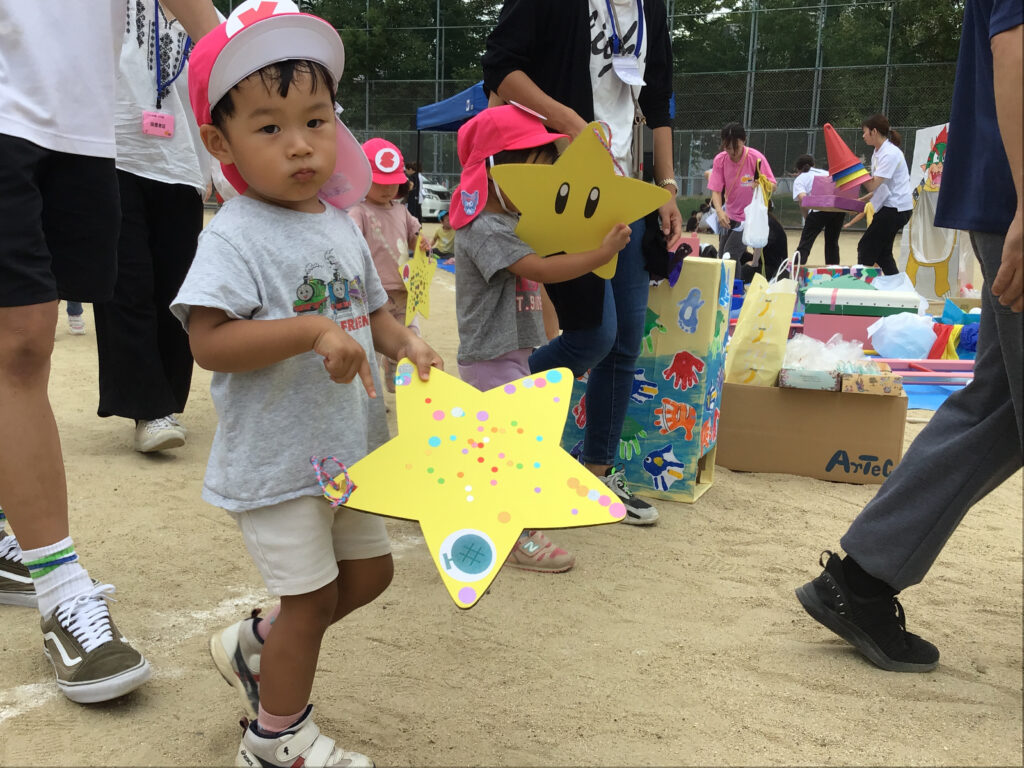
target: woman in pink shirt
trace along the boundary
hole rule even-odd
[[[758,170],[769,179],[774,189],[776,181],[767,159],[757,150],[746,146],[746,132],[742,125],[734,122],[724,126],[721,131],[721,151],[715,156],[708,184],[719,225],[719,256],[725,258],[726,254],[736,261],[746,249],[742,241],[742,226],[745,218],[744,210],[752,199]]]

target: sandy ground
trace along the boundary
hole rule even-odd
[[[568,574],[547,576],[505,569],[476,608],[462,613],[450,603],[414,523],[391,521],[397,575],[384,597],[337,625],[325,640],[313,696],[321,729],[384,765],[434,766],[523,765],[1020,765],[1022,761],[1022,485],[1020,472],[976,507],[953,537],[924,584],[903,596],[912,627],[942,649],[941,666],[932,674],[902,675],[880,672],[803,612],[792,590],[818,573],[818,552],[832,547],[876,487],[836,484],[792,476],[741,474],[718,468],[714,487],[694,505],[660,502],[661,522],[648,530],[616,525],[558,532],[555,539],[578,553],[578,566]],[[96,358],[91,313],[86,337],[69,336],[62,316],[57,333],[51,393],[63,437],[75,541],[92,576],[117,584],[116,621],[154,665],[154,680],[133,694],[107,705],[79,706],[60,695],[39,645],[38,615],[31,609],[3,607],[0,653],[0,765],[226,765],[232,762],[239,739],[240,703],[215,670],[206,649],[210,633],[269,601],[230,518],[200,501],[200,483],[216,420],[208,393],[209,373],[198,371],[184,420],[191,432],[186,447],[157,456],[133,453],[128,421],[96,418]],[[439,271],[424,334],[453,365],[457,341],[453,275]],[[911,412],[907,443],[919,432],[928,412]]]

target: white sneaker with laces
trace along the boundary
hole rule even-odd
[[[626,509],[626,517],[621,521],[626,524],[644,526],[655,524],[659,518],[659,514],[656,508],[633,494],[625,482],[624,470],[611,468],[600,479],[621,501]]]
[[[343,768],[373,768],[374,762],[362,754],[343,750],[337,747],[335,741],[323,735],[311,718],[312,705],[308,705],[301,719],[287,730],[274,737],[269,738],[258,735],[256,721],[247,724],[236,758],[235,765],[241,768],[316,768],[324,766],[337,766]]]
[[[166,416],[152,420],[139,420],[136,425],[134,440],[134,449],[140,452],[147,453],[179,447],[185,444],[185,429],[171,416]]]
[[[68,315],[68,321],[69,333],[73,335],[84,335],[86,332],[84,319],[84,315]]]

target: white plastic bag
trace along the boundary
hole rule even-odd
[[[768,212],[764,197],[759,187],[755,187],[752,200],[744,210],[745,219],[742,231],[742,243],[751,248],[762,248],[767,244],[769,235]]]
[[[880,318],[867,328],[872,347],[881,357],[903,359],[925,359],[937,339],[933,329],[933,319],[927,315],[918,315],[908,312],[902,312]]]

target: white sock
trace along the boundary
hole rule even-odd
[[[39,610],[43,618],[48,618],[61,603],[90,591],[93,585],[88,573],[80,564],[71,538],[67,537],[59,541],[41,548],[22,550],[23,563],[28,567],[36,592]]]

